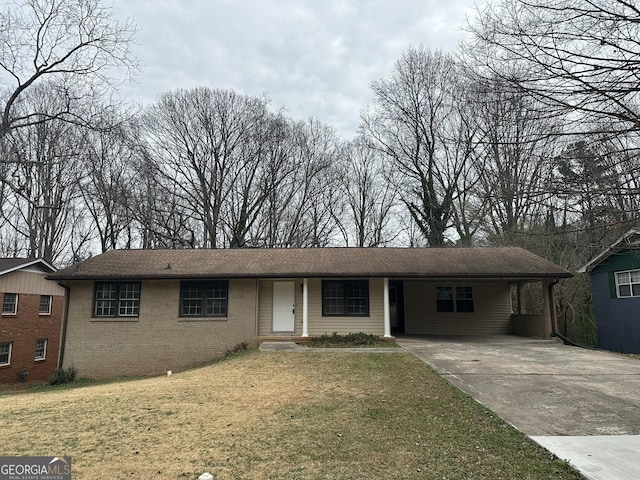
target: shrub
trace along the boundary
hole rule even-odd
[[[61,385],[74,382],[76,378],[77,374],[77,370],[74,366],[70,366],[66,368],[57,368],[50,378],[48,383],[52,386]]]
[[[234,354],[240,353],[248,348],[248,343],[246,342],[241,342],[230,349],[226,352],[225,356],[230,356]]]
[[[381,340],[376,336],[372,334],[362,333],[350,333],[346,335],[340,335],[335,332],[331,335],[323,335],[310,341],[308,346],[319,347],[365,347],[378,346],[385,343],[385,341]]]

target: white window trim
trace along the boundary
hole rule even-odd
[[[6,363],[0,363],[0,366],[8,366],[11,364],[12,348],[12,342],[4,342],[4,344],[8,344],[9,345],[8,360]]]
[[[44,343],[43,356],[40,357],[36,355],[34,360],[37,361],[42,361],[46,359],[47,348],[48,344],[48,340],[46,339],[40,339],[36,341],[36,353],[37,355],[37,348],[38,342],[43,341]]]
[[[49,298],[49,302],[48,307],[49,307],[47,312],[43,312],[39,310],[39,315],[45,316],[46,315],[50,315],[51,313],[53,298],[51,295],[41,295],[41,299],[46,296],[47,297]]]
[[[17,315],[17,312],[19,300],[19,294],[11,292],[5,292],[5,294],[11,294],[15,295],[14,311],[12,312],[4,312],[4,294],[3,297],[3,301],[2,310],[1,314],[4,315],[8,316]]]
[[[137,321],[140,316],[140,311],[142,286],[141,282],[133,281],[107,281],[105,282],[96,282],[94,286],[92,314],[92,321]],[[115,297],[109,300],[114,301],[114,314],[97,314],[97,304],[98,300],[97,295],[97,288],[102,285],[115,285]],[[121,285],[128,285],[131,284],[138,284],[137,299],[129,299],[121,297]],[[121,313],[122,302],[129,302],[133,301],[137,302],[137,313]]]
[[[628,273],[630,277],[632,272],[640,272],[640,269],[632,269],[630,270],[618,271],[614,273],[616,288],[616,297],[621,299],[636,298],[640,298],[640,295],[633,295],[633,285],[640,285],[640,282],[632,282],[630,278],[630,283],[619,283],[619,274]],[[630,289],[630,296],[624,296],[620,295],[620,285],[629,285]]]

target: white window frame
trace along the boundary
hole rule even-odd
[[[19,295],[16,293],[9,292],[5,292],[3,296],[2,312],[0,313],[3,315],[16,315],[18,307]],[[13,312],[6,311],[5,312],[4,307],[6,303],[6,295],[15,295],[14,308]]]
[[[93,318],[98,319],[121,318],[138,318],[140,310],[141,286],[140,282],[115,281],[111,282],[96,282],[94,286],[94,291]],[[105,298],[103,288],[108,287],[107,292],[111,295]],[[107,305],[110,311],[106,313]]]
[[[0,343],[0,346],[8,346],[8,357],[7,362],[4,362],[0,363],[0,366],[7,366],[11,364],[12,344],[12,342],[3,342],[5,343]]]
[[[624,270],[626,271],[615,272],[616,294],[617,298],[636,298],[640,297],[640,269],[634,269],[632,270]],[[622,295],[620,286],[628,286],[630,295]],[[638,293],[634,295],[634,285],[638,291]]]
[[[51,314],[52,304],[52,300],[53,300],[51,295],[42,295],[40,296],[39,315],[49,315]],[[48,304],[48,311],[43,311],[41,310],[42,306],[42,302],[43,298],[47,298],[49,299]]]
[[[46,359],[46,356],[48,341],[47,339],[38,339],[36,342],[35,358],[33,359],[36,361],[41,361]],[[39,346],[40,342],[44,342],[44,344],[41,349]],[[42,354],[40,357],[38,354],[40,350],[42,350]]]

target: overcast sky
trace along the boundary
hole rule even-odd
[[[431,49],[453,50],[466,35],[461,29],[483,0],[126,0],[113,0],[116,16],[133,18],[139,29],[135,54],[143,65],[134,85],[122,88],[127,97],[146,104],[154,101],[157,95],[172,89],[199,86],[226,88],[251,96],[268,95],[273,109],[285,107],[289,116],[298,120],[313,117],[334,127],[344,140],[355,136],[361,110],[371,99],[370,82],[387,77],[395,62],[408,47],[422,45]]]

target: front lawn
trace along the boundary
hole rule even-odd
[[[3,440],[0,455],[71,455],[74,480],[115,479],[195,479],[206,470],[217,480],[238,479],[580,479],[579,474],[541,448],[529,443],[522,435],[450,385],[419,360],[406,353],[294,353],[250,351],[206,367],[164,377],[73,388],[51,388],[38,392],[0,395]]]

